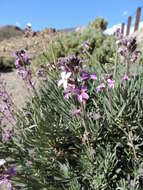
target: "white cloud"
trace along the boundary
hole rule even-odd
[[[128,15],[128,11],[127,10],[123,12],[122,15],[123,16],[124,16]]]
[[[121,28],[121,24],[118,24],[114,25],[110,28],[106,29],[104,33],[107,34],[111,35],[112,34],[113,34],[116,29]]]
[[[114,33],[117,28],[121,28],[121,24],[115,24],[117,25],[114,25],[110,28],[106,29],[104,33],[107,34],[112,35]],[[141,30],[143,27],[143,22],[142,20],[139,24],[139,29],[137,30]],[[130,29],[130,34],[133,34],[134,32],[134,25],[132,25]],[[127,26],[128,25],[125,25],[124,30],[124,34],[126,34]]]
[[[141,21],[139,25],[139,30],[143,28],[143,21]]]

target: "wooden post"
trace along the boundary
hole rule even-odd
[[[124,31],[125,23],[122,23],[121,28],[121,32],[124,36]]]
[[[141,7],[138,7],[137,10],[136,15],[136,19],[134,27],[134,32],[138,30],[140,18],[141,12]]]
[[[127,30],[126,31],[126,35],[127,37],[130,33],[131,20],[132,18],[130,15],[128,18]]]

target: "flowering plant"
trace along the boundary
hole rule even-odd
[[[127,39],[128,43],[117,43],[117,50],[121,48],[126,48],[125,55],[122,52],[118,51],[115,57],[115,64],[111,66],[100,64],[90,67],[87,62],[95,59],[89,55],[88,51],[92,49],[91,45],[86,41],[81,52],[81,54],[75,53],[70,56],[63,56],[54,63],[54,71],[46,71],[47,67],[41,65],[37,73],[43,80],[38,90],[33,84],[32,72],[29,73],[30,66],[29,57],[25,51],[16,53],[16,66],[18,71],[22,69],[19,76],[23,79],[33,92],[32,96],[21,114],[22,118],[14,116],[16,119],[13,136],[9,137],[7,133],[1,135],[1,139],[5,139],[1,145],[1,154],[3,158],[8,157],[11,163],[18,168],[17,174],[15,178],[11,179],[15,188],[19,189],[23,188],[28,189],[57,189],[62,190],[101,189],[105,190],[116,189],[138,189],[142,188],[142,172],[143,164],[142,160],[143,156],[142,145],[143,135],[142,131],[143,117],[142,79],[143,81],[142,69],[139,69],[138,76],[132,73],[131,66],[134,65],[138,66],[135,58],[133,61],[133,55],[137,49],[136,39]],[[8,103],[9,99],[7,94],[4,89],[1,93],[2,102]],[[120,38],[121,42],[125,40],[118,30],[116,35]],[[10,109],[8,113],[11,117],[11,115]]]

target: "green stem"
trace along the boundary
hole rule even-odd
[[[102,63],[99,62],[99,63],[101,67],[105,74],[106,73],[107,75],[107,72]]]
[[[114,73],[113,77],[116,82],[117,67],[118,61],[118,50],[117,52],[118,47],[116,50],[115,63],[114,69]]]
[[[109,102],[109,106],[112,117],[113,115],[113,111],[112,106],[111,95],[109,91],[110,90],[107,90]]]
[[[132,150],[135,158],[138,162],[138,160],[135,148],[134,144],[132,139],[131,132],[130,132],[128,127],[126,123],[125,127],[126,125],[127,133],[126,130],[125,130],[121,127],[119,126],[121,125],[118,125],[119,129],[123,131],[124,133],[128,138],[132,146]]]
[[[126,75],[129,76],[129,56],[127,57],[126,66]],[[127,83],[126,79],[124,85],[125,94],[124,95],[126,99],[127,93]]]
[[[84,102],[81,103],[82,117],[82,123],[85,130],[85,134],[88,135],[88,128],[87,124],[86,119],[85,107]]]

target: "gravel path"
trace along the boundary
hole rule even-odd
[[[7,84],[7,90],[11,97],[13,101],[17,106],[21,108],[22,106],[23,108],[26,98],[27,96],[28,98],[28,94],[29,94],[26,88],[23,80],[18,77],[16,72],[15,70],[11,72],[1,73],[0,74],[1,74],[1,78],[5,80]]]

